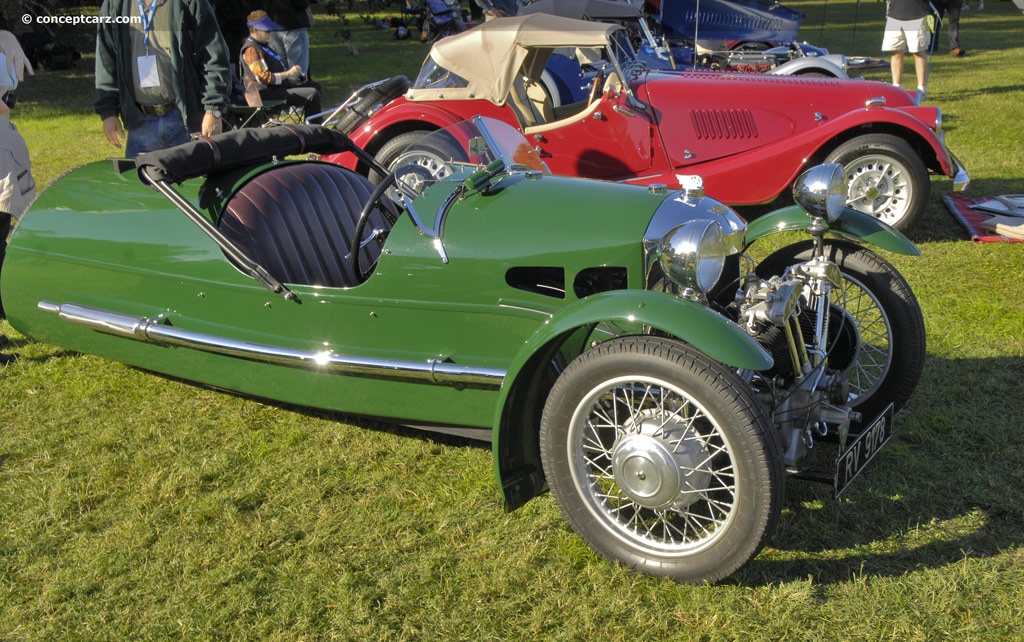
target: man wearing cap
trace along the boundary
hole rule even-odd
[[[95,111],[103,120],[104,135],[113,146],[120,147],[126,138],[125,156],[131,158],[141,153],[188,142],[191,132],[209,136],[220,133],[222,113],[226,109],[231,78],[227,48],[209,0],[104,0],[100,10],[101,20],[97,30]]]
[[[283,58],[269,46],[272,33],[280,31],[281,27],[271,20],[265,11],[257,10],[249,14],[246,23],[249,29],[249,37],[243,42],[240,58],[243,71],[247,98],[252,105],[254,92],[258,92],[261,101],[272,100],[283,100],[290,106],[302,108],[307,118],[321,112],[320,85],[307,80],[300,66],[296,64],[286,69]]]

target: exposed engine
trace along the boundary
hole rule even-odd
[[[784,446],[786,466],[794,466],[813,446],[816,438],[835,433],[844,445],[851,422],[860,421],[860,416],[849,407],[850,387],[842,371],[830,367],[830,338],[838,335],[838,328],[829,328],[846,320],[842,315],[835,315],[831,303],[834,297],[843,295],[841,272],[835,264],[822,258],[789,267],[783,275],[764,279],[748,274],[736,297],[737,322],[773,356],[775,363],[771,370],[748,373],[749,381],[772,414],[773,421],[779,427]]]

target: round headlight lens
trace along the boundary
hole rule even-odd
[[[838,219],[847,203],[847,185],[842,165],[834,162],[813,167],[800,175],[793,184],[793,199],[810,214],[814,216],[826,218],[830,221],[834,221]]]
[[[716,284],[722,273],[728,251],[724,233],[716,221],[696,220],[688,222],[669,231],[661,241],[659,249],[659,259],[663,270],[668,279],[680,287],[707,292]]]

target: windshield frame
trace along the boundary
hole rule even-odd
[[[498,119],[476,115],[471,118],[432,132],[413,145],[429,149],[431,138],[454,140],[467,156],[466,160],[450,159],[444,165],[452,171],[435,181],[432,186],[447,184],[448,192],[437,207],[431,225],[421,216],[416,206],[418,196],[405,189],[397,189],[397,201],[401,203],[413,224],[422,235],[428,237],[443,263],[448,263],[448,256],[443,244],[444,229],[447,218],[455,204],[472,193],[486,193],[500,176],[516,174],[551,174],[535,147],[531,147],[524,134],[518,129]],[[397,172],[415,162],[402,162],[404,155],[397,158],[392,179],[396,184],[405,184]],[[482,140],[486,148],[481,148],[475,141]],[[409,152],[410,158],[415,158],[414,150]]]
[[[627,102],[634,108],[642,111],[647,109],[648,105],[637,98],[633,91],[630,80],[645,72],[647,68],[645,63],[639,59],[629,39],[628,32],[624,29],[619,29],[609,34],[604,47],[610,62],[621,80],[621,87],[626,96]]]

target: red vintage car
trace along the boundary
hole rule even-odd
[[[477,115],[499,119],[520,128],[556,174],[679,187],[682,175],[699,175],[708,193],[731,205],[761,205],[789,193],[793,181],[804,169],[822,162],[839,162],[847,172],[849,205],[906,231],[927,209],[931,172],[952,178],[955,190],[967,189],[968,173],[944,145],[940,109],[919,104],[913,95],[897,87],[874,81],[646,69],[637,59],[624,30],[617,25],[535,14],[495,20],[435,43],[414,84],[400,77],[364,87],[328,118],[387,167],[430,132]],[[543,82],[546,62],[555,52],[568,53],[584,67],[597,70],[588,98],[572,104],[554,107]],[[436,169],[457,152],[453,149],[416,149],[419,164]],[[327,159],[370,173],[353,155],[344,153]]]

